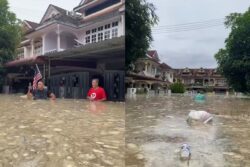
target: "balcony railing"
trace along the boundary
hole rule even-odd
[[[45,54],[48,54],[57,52],[57,49],[51,49],[53,50],[46,51]]]

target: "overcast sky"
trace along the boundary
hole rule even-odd
[[[42,17],[49,5],[50,4],[52,4],[63,8],[69,10],[71,10],[79,4],[81,0],[8,0],[11,11],[12,11],[16,14],[18,18],[24,20],[28,20],[36,22],[40,22],[40,21]]]
[[[224,25],[213,27],[205,29],[201,29],[197,30],[180,32],[170,33],[162,33],[163,30],[161,28],[161,33],[154,33],[154,41],[152,45],[152,49],[156,49],[160,56],[161,60],[165,62],[171,66],[176,68],[189,67],[193,68],[206,67],[212,67],[212,68],[217,66],[214,56],[218,49],[224,47],[224,39],[228,36],[229,30],[225,29]],[[233,12],[245,12],[250,5],[250,0],[178,0],[148,0],[155,5],[157,9],[156,12],[159,17],[160,21],[158,25],[159,26],[164,29],[162,26],[175,25],[183,24],[193,22],[197,22],[223,18]]]

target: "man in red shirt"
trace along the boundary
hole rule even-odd
[[[99,80],[97,79],[93,79],[92,82],[92,87],[89,91],[87,97],[89,100],[94,101],[103,101],[107,100],[106,94],[104,89],[100,87],[99,86]]]

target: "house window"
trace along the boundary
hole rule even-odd
[[[103,33],[98,33],[98,41],[102,41],[103,39]]]
[[[116,28],[114,29],[112,29],[112,38],[117,37],[118,37],[118,29]]]
[[[106,24],[108,25],[105,25],[105,29],[109,29],[110,28],[110,24]]]
[[[105,31],[105,35],[104,38],[105,40],[110,39],[110,31]]]
[[[112,25],[112,27],[114,27],[118,26],[118,20],[117,22],[113,22]]]
[[[92,43],[95,43],[96,41],[96,34],[92,35]]]
[[[86,44],[90,43],[90,36],[86,36],[88,37],[85,37],[85,42]]]
[[[96,28],[94,29],[92,29],[92,33],[95,33],[97,31]]]
[[[87,32],[86,30],[86,35],[90,34],[91,32],[89,29]]]
[[[103,26],[99,27],[98,26],[98,31],[102,31],[103,30]]]
[[[24,52],[20,52],[22,53],[18,53],[18,58],[24,58]]]

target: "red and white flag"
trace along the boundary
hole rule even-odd
[[[35,76],[34,74],[33,83],[33,90],[36,90],[37,89],[37,85],[38,81],[42,79],[42,76],[39,69],[37,65],[36,64]]]

